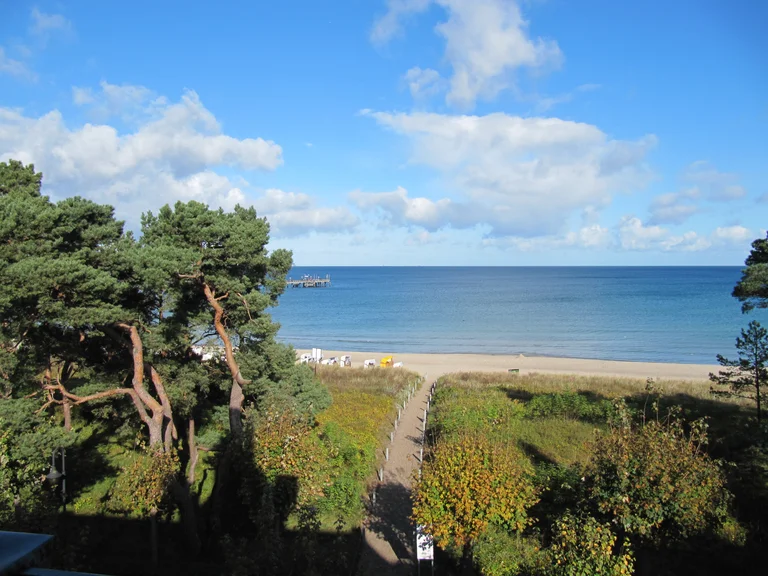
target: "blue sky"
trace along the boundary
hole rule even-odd
[[[130,228],[137,228],[141,212],[178,200],[196,199],[216,206],[253,205],[272,222],[272,245],[291,248],[299,265],[741,265],[753,238],[764,235],[768,219],[768,36],[768,4],[759,0],[610,1],[606,0],[365,0],[256,2],[18,2],[0,1],[0,160],[15,158],[34,163],[45,175],[45,192],[56,198],[77,194],[113,205]]]

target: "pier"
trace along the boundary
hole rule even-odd
[[[310,288],[325,287],[329,287],[331,284],[330,274],[325,277],[304,275],[299,279],[288,278],[286,282],[288,287],[296,288],[299,287]]]

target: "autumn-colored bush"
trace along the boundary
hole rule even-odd
[[[527,459],[515,450],[481,437],[466,436],[459,439],[440,442],[424,465],[421,476],[414,484],[413,519],[442,546],[461,548],[471,544],[490,524],[507,530],[521,532],[531,523],[527,510],[539,500],[533,482],[533,470]]]
[[[619,525],[628,534],[647,541],[686,537],[719,526],[727,516],[729,494],[725,487],[725,479],[719,463],[711,459],[705,451],[707,440],[706,422],[700,420],[692,423],[689,431],[674,413],[665,419],[634,424],[628,417],[607,432],[598,434],[593,447],[593,455],[586,472],[587,493],[597,511]]]
[[[545,576],[589,576],[593,575],[610,576],[625,576],[633,573],[634,561],[629,542],[625,540],[621,545],[617,547],[617,537],[611,530],[610,525],[602,523],[591,517],[580,517],[567,513],[555,522],[551,547],[547,550],[549,559],[544,570]]]
[[[142,451],[134,454],[127,465],[122,469],[110,491],[108,507],[111,511],[128,514],[140,517],[146,517],[156,513],[169,503],[169,487],[179,470],[179,459],[175,451],[166,453],[162,452]]]

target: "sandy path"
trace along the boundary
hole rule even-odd
[[[716,365],[669,363],[608,361],[584,359],[507,355],[455,354],[433,354],[403,353],[394,355],[395,361],[403,361],[406,368],[421,374],[428,374],[434,380],[447,373],[463,371],[505,371],[511,368],[518,368],[523,373],[533,372],[615,376],[639,378],[644,380],[649,377],[659,380],[665,379],[688,380],[707,380],[710,372],[716,372],[720,367]],[[365,359],[376,359],[377,362],[389,353],[356,352],[323,350],[325,358],[351,354],[353,366],[361,366]],[[308,352],[299,349],[299,353]]]
[[[419,465],[419,450],[421,446],[424,410],[432,381],[427,374],[422,373],[426,380],[408,403],[395,433],[394,442],[389,445],[389,460],[383,464],[383,480],[377,489],[376,503],[372,508],[365,526],[365,546],[357,572],[359,576],[382,576],[410,574],[414,572],[415,560],[413,529],[409,520],[412,509],[410,490],[412,475]]]

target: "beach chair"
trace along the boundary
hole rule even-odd
[[[392,367],[393,363],[393,357],[391,356],[387,356],[383,358],[382,358],[380,362],[380,367]]]
[[[395,368],[401,368],[405,365],[404,364],[403,362],[397,362],[393,364],[394,369]]]
[[[349,355],[342,355],[340,361],[340,366],[347,366],[347,367],[351,366],[351,356]]]
[[[373,368],[377,365],[375,359],[368,359],[364,361],[364,366],[363,364],[364,369],[367,368]]]
[[[314,360],[313,359],[311,355],[312,354],[310,354],[306,353],[302,354],[299,360],[300,364],[307,364]]]

